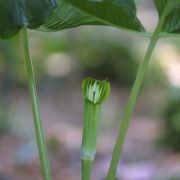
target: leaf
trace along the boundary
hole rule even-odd
[[[162,13],[165,8],[167,1],[168,0],[154,0],[156,7],[158,11],[159,16],[161,16]]]
[[[138,19],[136,15],[136,8],[134,0],[75,0],[77,1],[71,0],[65,0],[68,2],[72,4],[82,10],[97,18],[106,24],[111,25],[118,27],[125,28],[132,30],[139,31],[144,31],[144,28]]]
[[[158,11],[159,17],[161,17],[164,12],[167,14],[164,25],[162,29],[163,32],[168,33],[172,33],[177,34],[175,33],[180,33],[180,0],[154,0]]]
[[[69,28],[76,27],[82,25],[101,25],[102,23],[94,18],[93,18],[86,13],[79,9],[66,2],[63,0],[58,0],[57,7],[53,12],[52,14],[47,20],[39,29],[39,30],[46,31],[56,31]]]
[[[134,1],[135,0],[58,0],[58,7],[47,21],[40,29],[43,30],[54,30],[54,31],[67,28],[74,27],[81,25],[89,24],[94,25],[101,25],[103,24],[115,26],[119,28],[124,28],[136,31],[144,31],[144,28],[136,16],[136,7]]]
[[[26,25],[27,27],[32,28],[36,28],[46,21],[47,18],[49,17],[53,10],[56,6],[55,0],[0,0],[0,38],[8,38],[12,36],[18,32],[22,26]]]

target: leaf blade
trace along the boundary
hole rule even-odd
[[[82,25],[101,25],[102,23],[88,15],[79,9],[66,2],[67,1],[58,0],[57,7],[52,14],[47,20],[39,29],[39,30],[46,31],[56,31],[64,29],[76,27]]]
[[[163,28],[162,27],[162,32],[164,33],[179,34],[180,32],[180,0],[154,0],[159,16],[160,18],[164,12],[167,14],[166,17]]]
[[[112,25],[137,31],[144,31],[144,28],[136,16],[136,11],[135,4],[133,0],[75,0],[77,1],[71,0],[65,0],[68,2],[72,4],[80,9],[101,20]]]
[[[136,8],[135,4],[133,0],[106,0],[102,1],[98,0],[75,0],[77,1],[71,0],[58,0],[58,7],[53,14],[47,21],[40,29],[41,30],[47,30],[54,31],[67,28],[74,27],[82,25],[101,25],[103,24],[115,26],[119,28],[124,28],[136,31],[144,32],[144,28],[136,16]],[[64,17],[68,17],[69,18],[64,18]],[[63,7],[64,5],[64,9],[63,11]]]
[[[42,24],[52,12],[53,10],[56,6],[55,0],[15,0],[17,1],[11,0],[5,0],[0,1],[0,38],[9,38],[18,32],[22,26],[26,25],[28,27],[33,29],[36,28]]]

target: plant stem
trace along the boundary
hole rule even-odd
[[[98,126],[100,117],[99,118],[100,114],[101,105],[99,104],[95,104],[85,99],[84,108],[84,125],[82,142],[81,149],[81,155],[82,173],[82,180],[90,180],[92,165],[96,152],[96,148],[97,130]]]
[[[100,114],[102,103],[106,100],[110,93],[110,83],[105,81],[101,81],[89,78],[86,79],[82,81],[82,93],[84,97],[84,116],[83,135],[80,156],[81,156],[82,174],[82,180],[90,180],[91,176],[92,165],[95,157],[96,151],[97,131],[100,118]]]
[[[81,159],[82,169],[82,180],[90,180],[92,167],[93,160],[88,159],[90,160],[86,159]]]
[[[29,90],[31,98],[32,104],[32,108],[34,119],[34,123],[36,135],[36,139],[38,147],[40,161],[43,178],[45,180],[51,180],[51,173],[50,171],[48,159],[46,146],[43,131],[42,124],[40,116],[39,106],[36,88],[35,80],[32,62],[30,54],[28,38],[27,29],[25,26],[22,30],[22,34],[24,51],[25,58],[27,71],[28,78],[28,82]]]
[[[159,38],[159,35],[161,31],[166,15],[164,14],[163,14],[151,38],[151,40],[148,48],[143,61],[138,72],[136,79],[129,97],[123,116],[123,117],[121,125],[114,149],[113,152],[111,162],[106,179],[107,180],[115,180],[118,163],[120,159],[123,146],[127,132],[129,125],[130,119],[131,119],[135,104],[137,99],[143,79],[149,63],[152,53],[154,49]]]

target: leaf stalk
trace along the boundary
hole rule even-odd
[[[147,50],[143,61],[140,67],[136,78],[132,89],[126,106],[125,109],[122,120],[120,129],[118,135],[113,152],[111,161],[107,176],[106,175],[106,180],[115,180],[116,178],[116,173],[118,165],[119,159],[120,161],[123,146],[126,136],[130,121],[135,105],[136,101],[140,91],[140,88],[142,84],[145,73],[147,71],[148,65],[150,61],[151,56],[159,38],[160,33],[163,26],[166,15],[166,13],[163,13],[157,26],[151,38],[150,43]]]
[[[47,151],[45,142],[41,119],[40,114],[38,99],[37,94],[36,85],[35,80],[33,67],[31,58],[30,53],[28,38],[27,29],[26,27],[23,27],[22,31],[22,35],[24,51],[26,65],[27,73],[28,84],[30,96],[31,98],[32,108],[34,119],[34,124],[36,135],[36,140],[37,142],[39,155],[41,168],[43,177],[44,180],[51,180],[51,174],[49,166]]]

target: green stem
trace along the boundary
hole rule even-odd
[[[97,131],[98,126],[99,122],[100,110],[100,104],[95,104],[85,99],[84,112],[84,123],[83,136],[81,148],[81,154],[82,172],[82,180],[90,180],[92,165],[95,155],[96,151],[96,147]]]
[[[28,78],[28,82],[29,90],[31,98],[32,104],[32,108],[34,119],[34,123],[36,135],[36,139],[38,147],[40,161],[43,178],[45,180],[51,180],[51,176],[48,159],[45,141],[43,132],[42,123],[41,121],[39,107],[37,94],[35,81],[33,67],[31,58],[30,54],[28,38],[27,32],[27,28],[25,26],[22,30],[22,34],[24,51],[25,58],[27,71]]]
[[[82,171],[82,180],[90,180],[92,167],[93,160],[83,159],[81,159]]]
[[[149,46],[145,55],[144,60],[141,65],[139,70],[134,84],[128,100],[124,113],[121,125],[114,149],[113,151],[112,158],[109,170],[107,175],[106,180],[115,180],[118,163],[120,159],[123,146],[127,132],[129,125],[130,119],[131,119],[134,108],[140,89],[143,79],[149,63],[152,53],[159,38],[159,35],[161,31],[164,21],[166,15],[164,14],[163,14],[154,32],[150,42]]]

